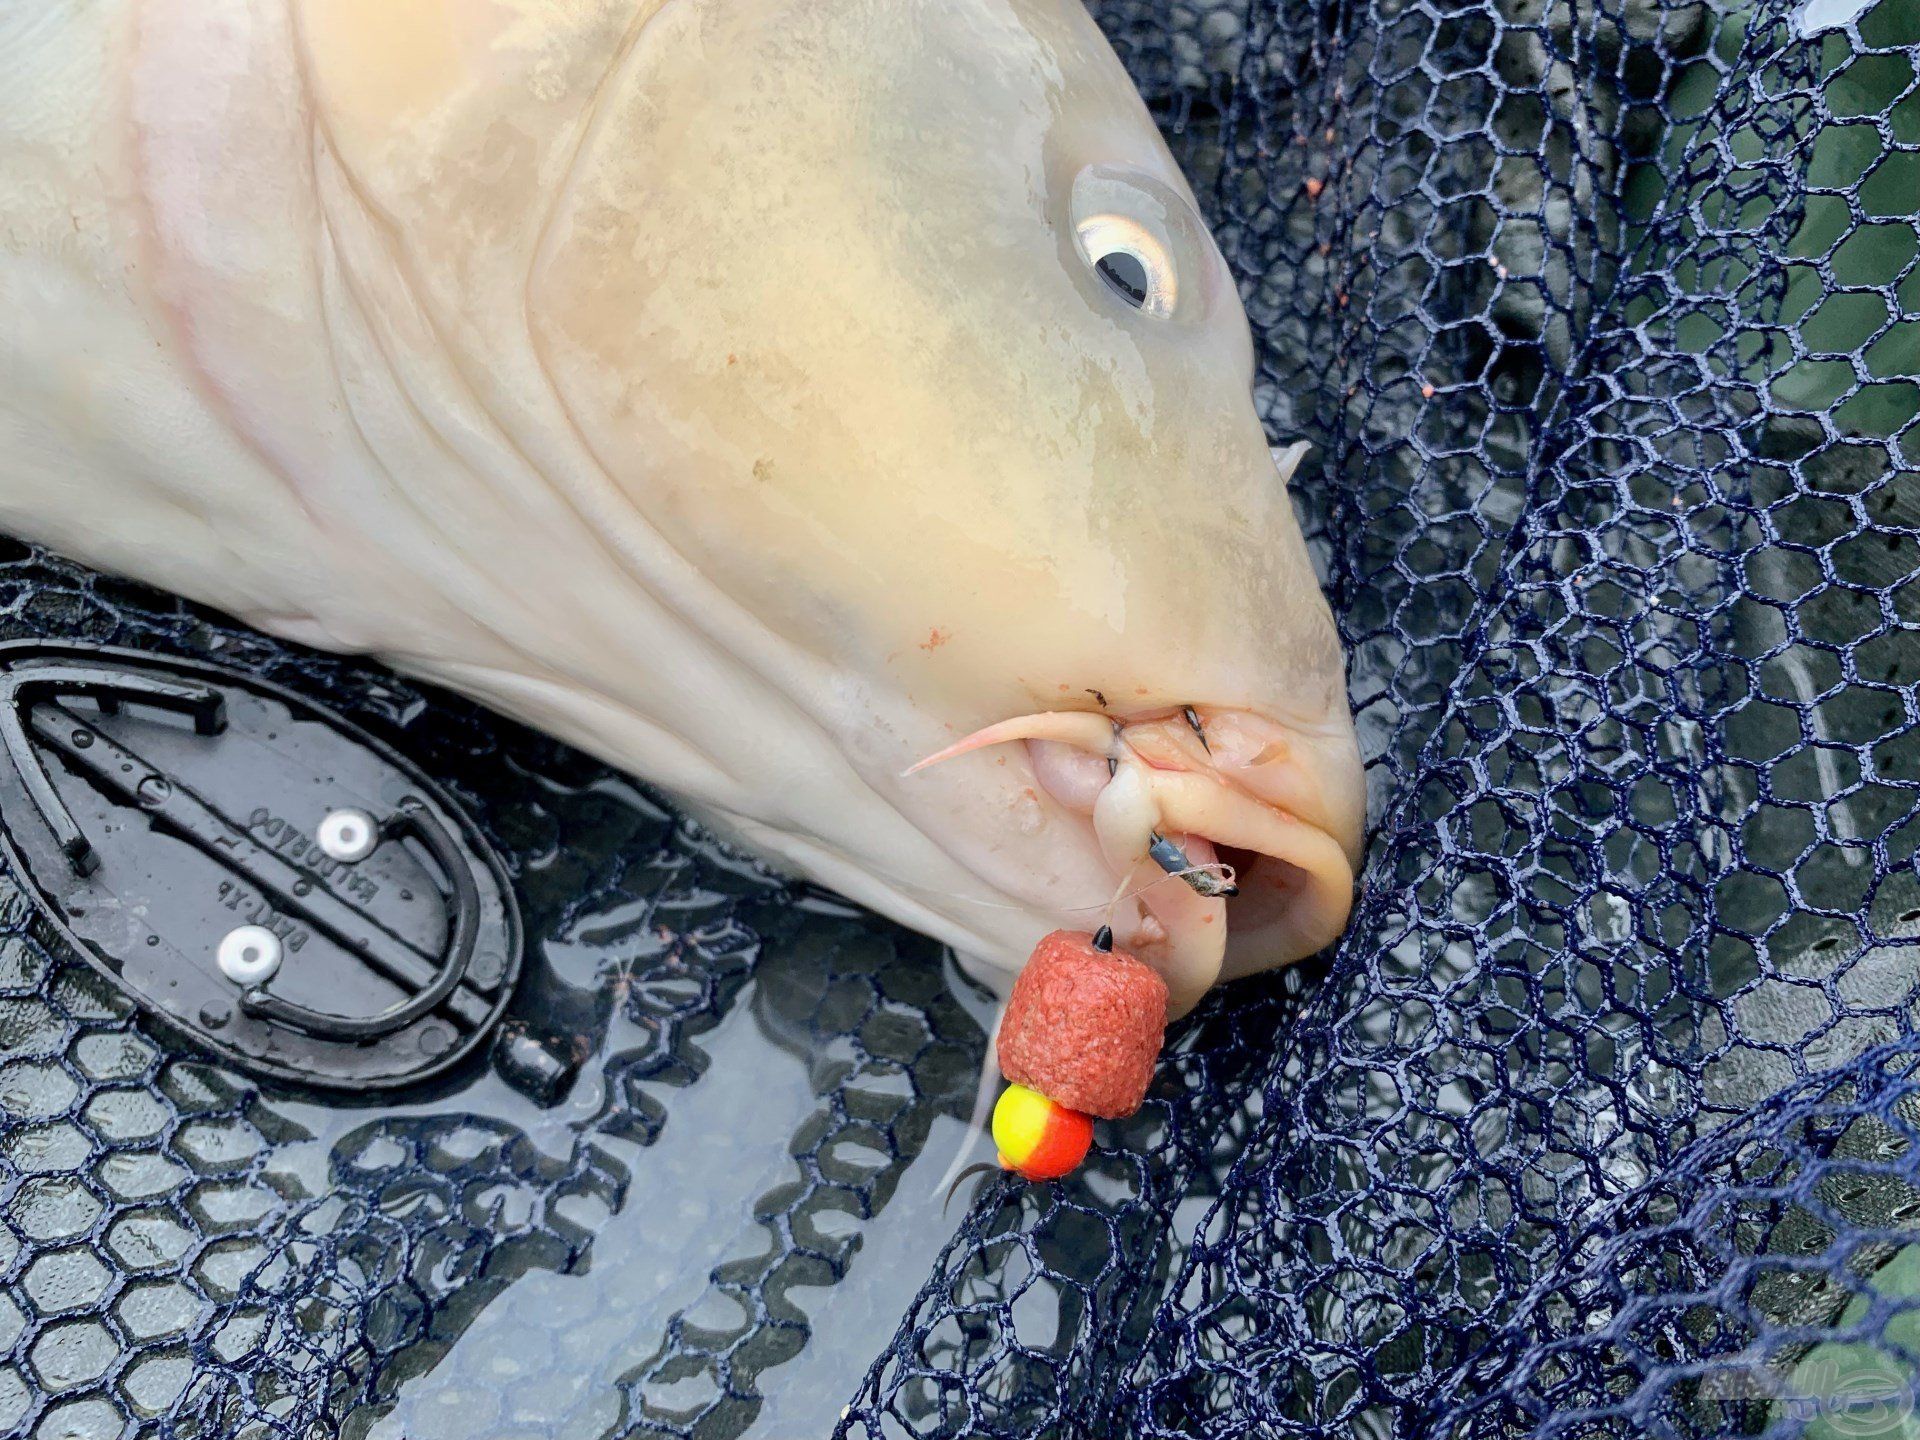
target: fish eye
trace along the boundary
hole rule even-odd
[[[1148,227],[1129,217],[1112,213],[1089,216],[1079,221],[1076,229],[1082,254],[1112,293],[1133,309],[1162,318],[1172,315],[1178,298],[1178,279],[1174,262],[1165,244]]]

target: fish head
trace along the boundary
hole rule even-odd
[[[1339,645],[1277,462],[1252,405],[1253,346],[1234,280],[1148,110],[1079,3],[945,0],[871,5],[733,3],[667,7],[649,27],[585,145],[536,267],[529,301],[548,369],[589,441],[636,507],[702,573],[791,644],[847,678],[828,721],[867,784],[954,864],[909,876],[879,827],[858,866],[953,919],[1011,966],[1054,923],[1114,918],[1122,942],[1164,968],[1182,1009],[1222,975],[1297,959],[1331,941],[1346,919],[1364,807]],[[1148,855],[1156,834],[1196,862],[1233,865],[1239,896],[1201,895]],[[1068,716],[999,731],[1006,741],[905,776],[909,762],[983,727],[1040,713]]]
[[[1252,396],[1253,348],[1233,279],[1143,102],[1098,29],[1072,0],[834,5],[737,1],[665,6],[624,61],[581,149],[534,266],[528,298],[537,342],[572,416],[637,509],[702,571],[784,636],[913,694],[956,724],[1104,695],[1122,711],[1208,700],[1249,704],[1287,694],[1314,716],[1341,708],[1340,653]]]
[[[1275,455],[1253,405],[1254,351],[1235,282],[1138,91],[1079,0],[578,0],[300,0],[297,31],[329,193],[367,212],[365,252],[397,255],[431,341],[459,349],[459,385],[484,396],[515,451],[674,616],[633,620],[632,643],[576,644],[547,618],[540,696],[504,681],[454,683],[675,786],[756,847],[1011,974],[1048,930],[1112,921],[1121,943],[1161,969],[1181,1010],[1220,978],[1298,959],[1331,941],[1346,919],[1365,808],[1340,647],[1286,488],[1303,446]],[[499,554],[562,586],[604,559],[523,527]],[[602,701],[649,689],[665,696],[632,741]],[[382,294],[354,272],[353,226],[331,223],[345,295]],[[663,773],[665,752],[725,777],[705,788]],[[993,738],[918,771],[914,763],[981,732]],[[586,457],[584,478],[551,459],[571,446]],[[486,491],[456,517],[475,535]],[[402,647],[424,674],[431,636]],[[1171,853],[1203,873],[1166,879]],[[596,699],[567,712],[563,684]]]

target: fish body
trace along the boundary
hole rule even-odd
[[[1140,98],[1078,0],[0,0],[0,529],[189,596],[291,640],[376,657],[574,743],[661,786],[721,832],[1010,976],[1042,934],[1111,917],[1123,944],[1164,973],[1180,1010],[1222,977],[1300,958],[1344,924],[1364,809],[1339,647],[1285,489],[1251,402],[1252,346],[1233,282]],[[1240,895],[1199,894],[1149,858],[1162,837],[1199,865],[1235,865]],[[998,724],[1006,738],[910,774],[915,761]]]

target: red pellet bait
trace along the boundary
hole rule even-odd
[[[1164,1038],[1168,989],[1157,973],[1131,955],[1113,950],[1110,931],[1098,933],[1058,931],[1043,938],[1015,983],[1002,1019],[997,1049],[1002,1072],[1011,1083],[995,1107],[993,1129],[1001,1166],[1031,1181],[1058,1179],[1078,1166],[1091,1145],[1093,1117],[1120,1118],[1135,1112],[1145,1097]]]
[[[1098,1117],[1121,1118],[1140,1108],[1163,1043],[1168,1001],[1168,987],[1153,969],[1129,954],[1111,949],[1111,934],[1056,931],[1041,940],[1013,987],[1000,1028],[997,1050],[1003,1076],[1073,1110]]]

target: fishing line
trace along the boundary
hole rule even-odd
[[[1049,906],[1064,914],[1103,914],[1110,917],[1117,906],[1172,880],[1183,880],[1188,874],[1211,874],[1230,885],[1237,882],[1236,866],[1222,862],[1211,862],[1164,873],[1131,889],[1127,889],[1125,878],[1112,898],[1102,904]],[[902,876],[875,869],[875,874],[902,888],[924,895],[951,899],[979,908],[1026,911],[1035,907],[1018,903],[989,901],[960,892],[951,891],[909,880]]]

